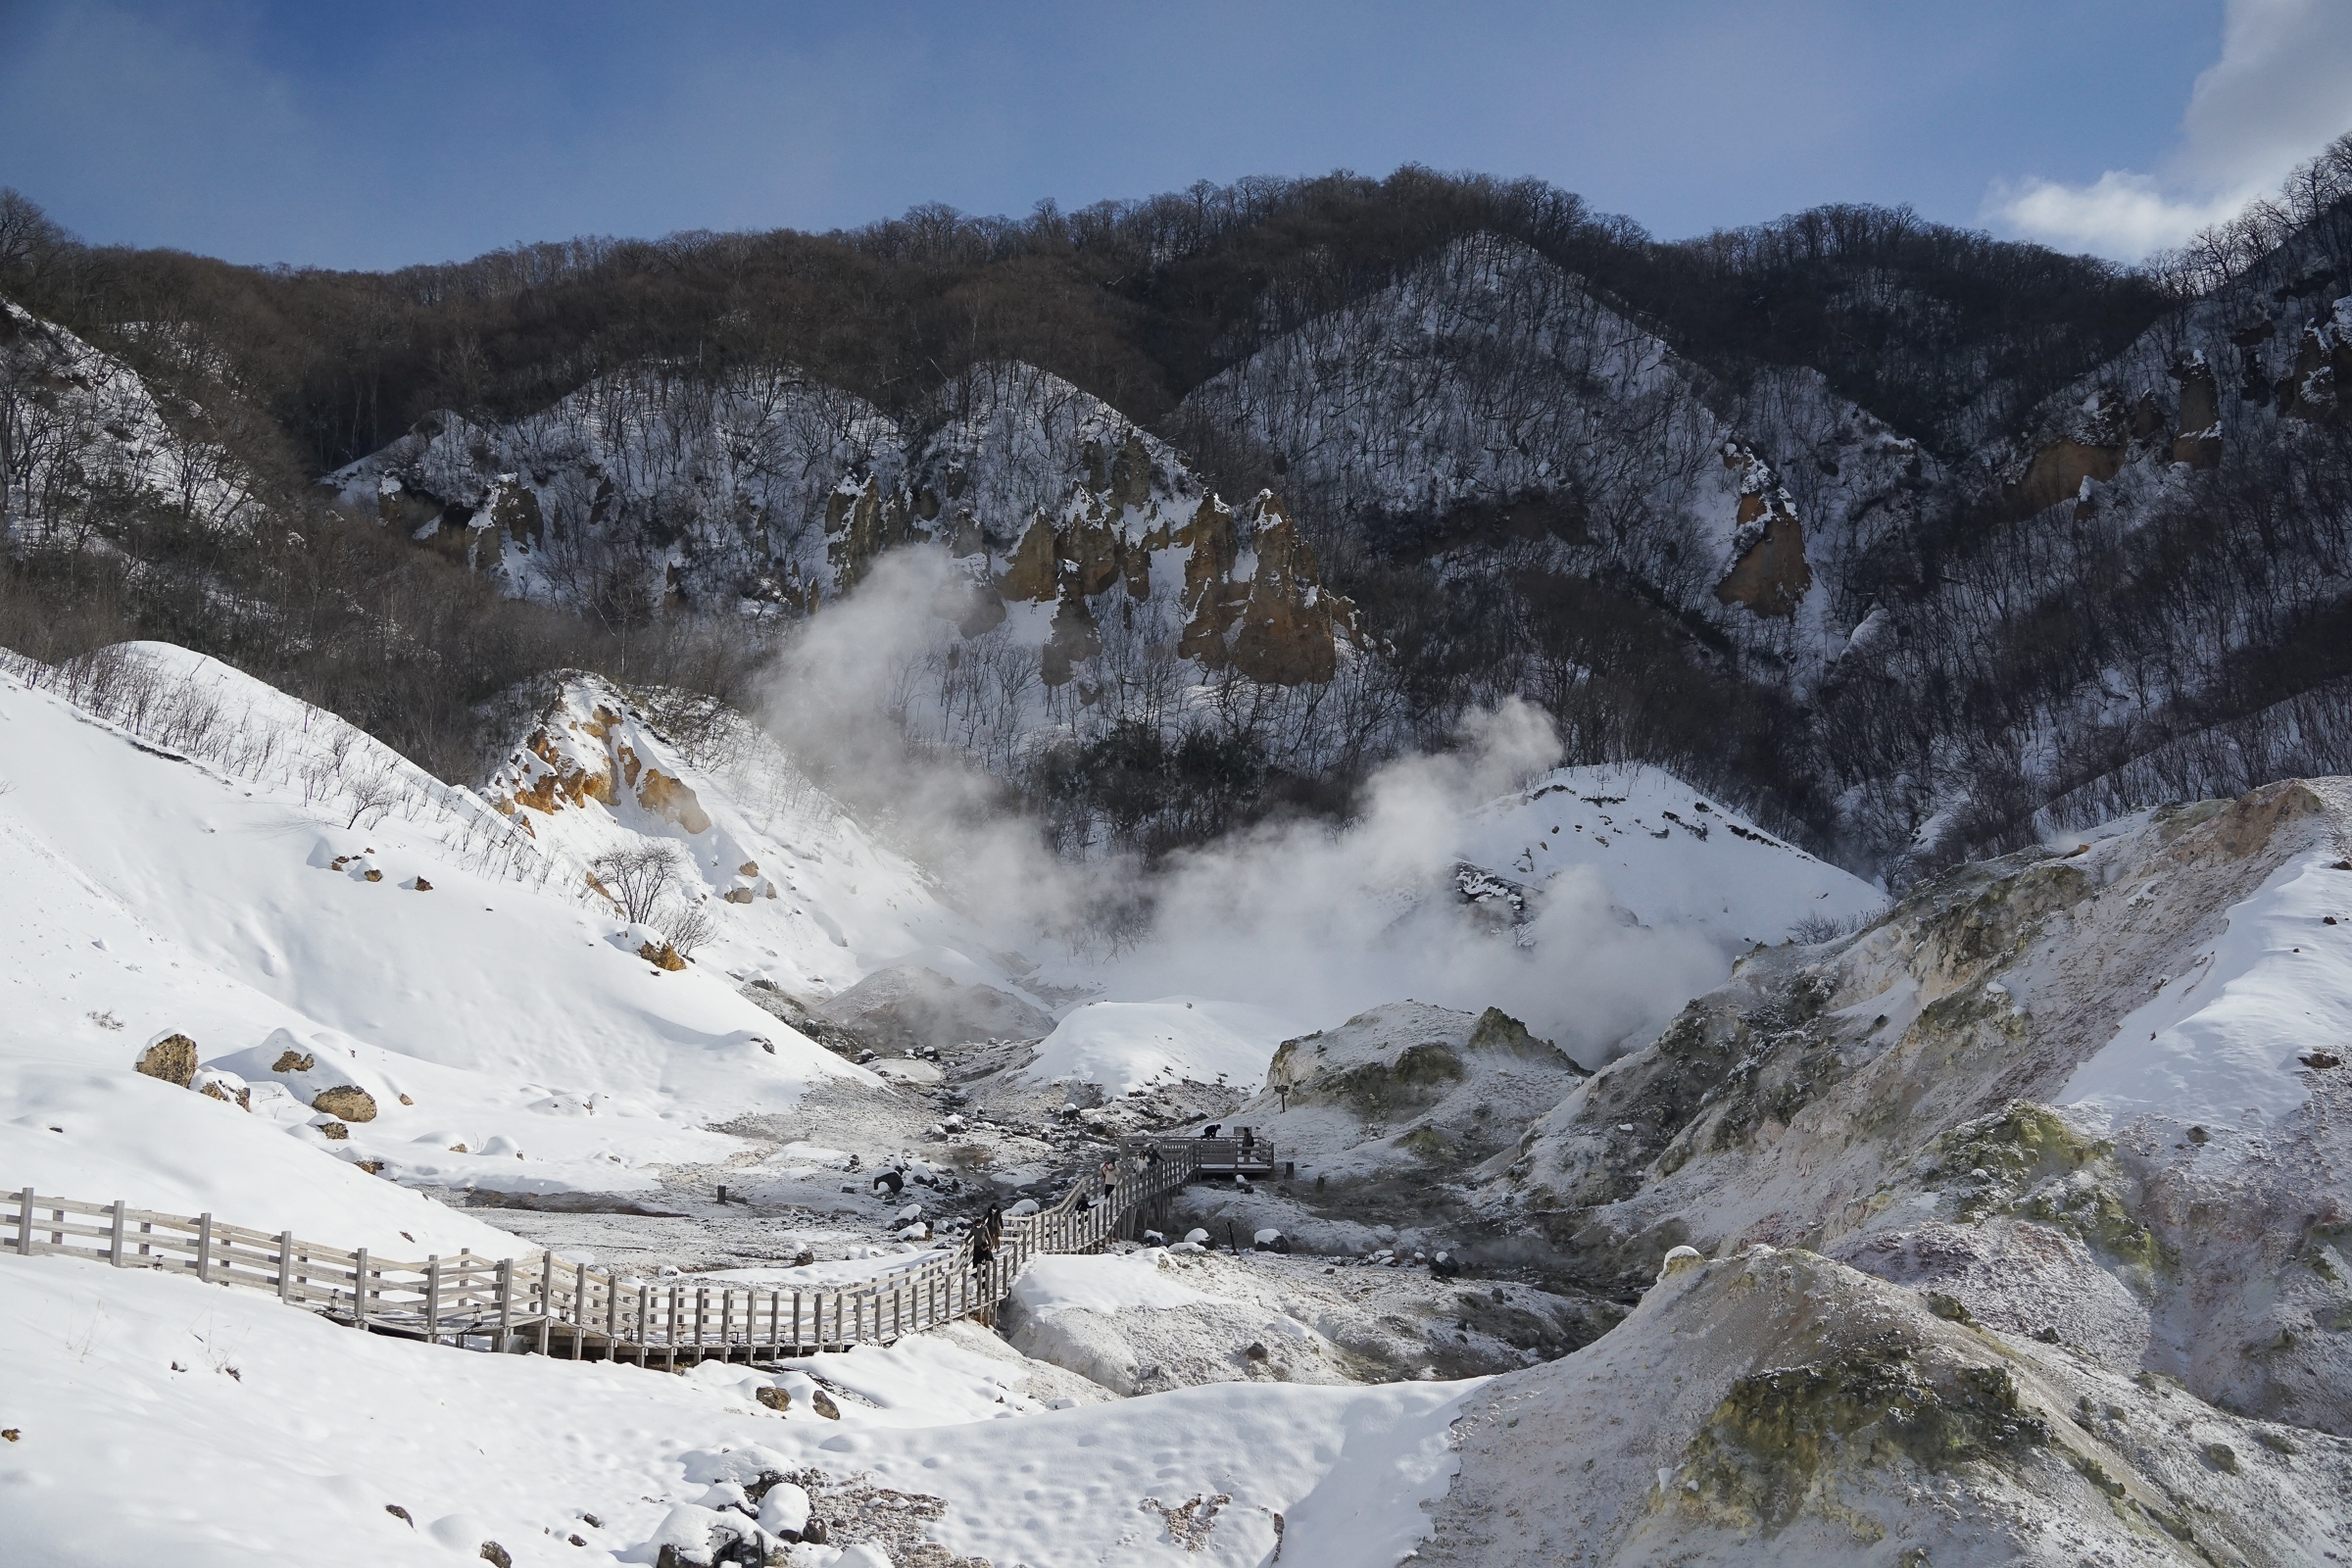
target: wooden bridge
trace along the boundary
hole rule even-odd
[[[759,1361],[880,1344],[964,1317],[991,1315],[1030,1256],[1094,1251],[1139,1226],[1193,1175],[1232,1172],[1220,1140],[1158,1140],[1127,1150],[1122,1178],[1106,1201],[1099,1180],[1082,1181],[1051,1208],[1008,1219],[993,1258],[975,1267],[967,1246],[914,1255],[902,1267],[837,1286],[760,1287],[672,1279],[657,1282],[562,1260],[550,1252],[497,1260],[466,1252],[407,1262],[220,1222],[213,1215],[181,1216],[20,1191],[0,1200],[0,1250],[24,1257],[58,1254],[191,1275],[201,1282],[271,1292],[282,1301],[363,1330],[479,1350],[527,1351],[669,1368],[707,1358]]]
[[[1145,1138],[1126,1139],[1120,1143],[1123,1155],[1149,1163],[1149,1152],[1156,1150],[1164,1160],[1172,1150],[1182,1149],[1191,1155],[1188,1175],[1269,1179],[1285,1173],[1272,1143],[1255,1137],[1252,1129],[1237,1128],[1235,1137],[1197,1137],[1182,1139]]]

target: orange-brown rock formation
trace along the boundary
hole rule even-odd
[[[1232,644],[1232,664],[1244,675],[1268,684],[1289,685],[1328,682],[1337,672],[1337,638],[1354,629],[1352,604],[1323,590],[1313,549],[1270,493],[1262,493],[1253,506],[1255,565]]]
[[[1714,589],[1719,603],[1741,606],[1760,616],[1791,616],[1811,588],[1813,574],[1805,556],[1803,530],[1792,501],[1774,469],[1742,443],[1727,443],[1723,454],[1725,466],[1743,470],[1735,516],[1737,554]]]
[[[2011,518],[2022,519],[2076,497],[2084,477],[2103,482],[2112,479],[2121,470],[2129,450],[2124,444],[2094,445],[2061,437],[2037,449],[2021,478],[2004,489],[2003,510]]]
[[[886,489],[878,477],[871,477],[858,489],[839,488],[828,498],[826,518],[827,558],[834,569],[837,590],[845,592],[862,578],[878,556],[892,548],[912,542],[918,537],[904,500],[895,489]]]
[[[2176,433],[2169,460],[2198,468],[2215,468],[2221,461],[2220,409],[2217,379],[2211,366],[2200,358],[2173,369],[2172,374],[2181,381],[2181,398]]]

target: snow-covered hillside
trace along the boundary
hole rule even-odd
[[[599,678],[571,674],[554,680],[527,733],[483,787],[493,808],[584,883],[594,874],[606,891],[592,901],[625,914],[631,892],[609,860],[653,849],[672,855],[671,886],[638,912],[665,922],[699,909],[710,931],[697,951],[703,966],[744,981],[764,980],[796,995],[821,1001],[893,964],[926,957],[967,968],[989,984],[1011,984],[975,920],[951,906],[926,871],[878,841],[811,782],[775,741],[739,713],[712,703],[683,703],[675,716],[690,738],[672,739],[635,702]]]
[[[249,519],[254,510],[251,479],[232,454],[184,428],[198,411],[184,410],[180,429],[167,420],[154,393],[134,370],[66,330],[0,297],[0,530],[31,529],[31,538],[84,516],[85,509],[157,508],[193,521],[225,526]]]
[[[638,955],[645,938],[582,886],[573,860],[533,846],[474,796],[440,785],[355,730],[209,661],[151,645],[127,652],[144,684],[146,733],[169,736],[168,713],[180,713],[183,746],[156,745],[22,680],[0,676],[0,730],[6,737],[0,831],[18,897],[8,904],[11,1000],[0,1042],[22,1086],[4,1131],[7,1181],[181,1212],[210,1210],[351,1245],[390,1199],[362,1199],[344,1221],[326,1192],[397,1190],[357,1174],[360,1160],[416,1184],[533,1191],[645,1187],[648,1166],[730,1148],[705,1125],[761,1107],[790,1107],[814,1083],[873,1081],[738,996],[733,982],[699,965],[671,973]],[[249,1088],[251,1108],[168,1086],[131,1069],[150,1040],[183,1034],[224,1093]],[[367,1106],[330,1117],[312,1102],[343,1085],[364,1092]],[[192,1149],[251,1149],[236,1158],[196,1158]]]
[[[1693,992],[1712,986],[1747,949],[1842,931],[1886,903],[1873,886],[1786,844],[1654,767],[1549,769],[1511,794],[1491,798],[1479,780],[1408,763],[1376,782],[1365,813],[1343,829],[1299,828],[1218,847],[1181,861],[1152,885],[1158,914],[1149,936],[1126,951],[1083,957],[1047,953],[1038,979],[1094,993],[1101,1001],[1066,1014],[1041,1055],[1039,1070],[1119,1091],[1210,1071],[1236,1090],[1254,1092],[1279,1042],[1407,998],[1470,1014],[1495,1004],[1592,1065],[1648,1036]],[[1216,1001],[1253,1004],[1244,1011],[1219,1010]]]
[[[808,606],[837,586],[825,550],[834,492],[845,478],[899,466],[901,432],[870,404],[790,368],[740,373],[716,384],[654,363],[600,378],[537,415],[490,428],[449,412],[433,416],[398,441],[327,477],[345,504],[502,575],[515,594],[577,604],[606,593],[656,594],[680,585],[717,607]]]
[[[1699,929],[1730,949],[1820,936],[1880,909],[1886,898],[1869,884],[1754,826],[1744,816],[1652,766],[1560,768],[1472,814],[1462,841],[1463,858],[1490,879],[1464,878],[1464,898],[1519,913],[1528,896],[1597,879],[1612,903],[1644,924]]]

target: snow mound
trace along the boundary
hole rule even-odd
[[[561,857],[573,883],[581,886],[601,858],[657,848],[676,856],[676,887],[648,911],[659,925],[699,909],[710,928],[697,961],[747,981],[763,980],[795,996],[832,997],[915,950],[974,979],[1009,983],[988,949],[972,921],[949,908],[921,868],[879,843],[817,788],[775,741],[743,716],[712,702],[678,697],[659,714],[598,677],[574,674],[552,683],[528,731],[484,787],[493,806],[545,852]],[[590,892],[594,904],[620,913],[617,898]]]
[[[1111,1313],[1129,1310],[1164,1310],[1222,1298],[1185,1285],[1166,1265],[1162,1251],[1118,1255],[1051,1255],[1031,1258],[1013,1282],[1012,1298],[1020,1310],[1048,1317],[1075,1309]]]
[[[1690,926],[1731,947],[1823,938],[1885,906],[1886,896],[1867,883],[1788,844],[1660,769],[1644,765],[1621,768],[1591,766],[1558,769],[1474,814],[1461,843],[1463,858],[1500,883],[1540,893],[1555,882],[1573,886],[1580,874],[1599,879],[1613,903],[1644,924]],[[1495,898],[1499,893],[1472,886],[1466,896]]]
[[[1219,1085],[1249,1093],[1261,1084],[1276,1044],[1297,1025],[1272,1009],[1240,1003],[1174,997],[1148,1002],[1093,1002],[1072,1009],[1054,1028],[1021,1075],[1030,1081],[1091,1083],[1109,1095],[1184,1082]]]

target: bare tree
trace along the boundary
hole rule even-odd
[[[587,860],[588,868],[598,883],[620,907],[626,919],[635,924],[651,924],[666,897],[681,890],[684,853],[674,845],[662,840],[650,840],[601,853]]]
[[[401,800],[405,791],[399,778],[389,769],[376,769],[352,780],[349,787],[353,808],[347,823],[347,830],[357,825],[363,815],[373,814],[377,822]]]
[[[682,888],[657,913],[653,923],[670,947],[681,956],[689,957],[715,935],[716,925],[710,907],[710,896],[706,893],[694,899],[686,898]]]

